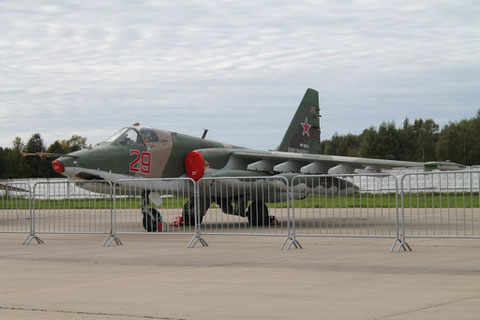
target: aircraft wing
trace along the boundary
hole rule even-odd
[[[201,153],[205,161],[205,166],[216,170],[213,176],[249,175],[258,175],[262,173],[272,173],[325,174],[378,173],[385,169],[402,168],[422,168],[426,170],[431,170],[435,169],[444,170],[455,170],[464,169],[464,166],[450,162],[430,162],[428,163],[366,158],[300,153],[273,151],[262,151],[246,149],[231,149],[227,150],[211,149],[202,149],[194,152]],[[228,160],[219,161],[220,157],[224,158],[228,156]],[[224,163],[223,167],[218,166],[219,163]]]
[[[299,153],[268,151],[267,152],[248,150],[242,150],[234,153],[234,157],[242,158],[251,161],[246,170],[261,171],[267,169],[274,172],[283,173],[291,172],[302,174],[345,174],[367,172],[379,172],[383,169],[390,169],[400,167],[411,168],[418,167],[423,167],[423,163],[391,160],[362,158],[341,156]]]

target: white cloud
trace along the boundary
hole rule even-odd
[[[277,145],[306,88],[313,87],[320,91],[324,115],[323,136],[329,138],[336,130],[340,133],[358,132],[371,125],[377,125],[384,120],[402,121],[406,116],[410,118],[429,117],[439,121],[457,120],[474,116],[479,106],[480,40],[480,6],[474,1],[418,1],[412,4],[387,1],[305,1],[300,4],[289,1],[201,1],[158,2],[154,1],[119,2],[91,1],[74,2],[12,1],[0,2],[0,81],[0,145],[10,146],[13,136],[41,132],[47,143],[82,133],[94,144],[120,127],[138,121],[153,126],[199,135],[205,125],[211,129],[210,135],[232,143],[259,148],[272,148]]]

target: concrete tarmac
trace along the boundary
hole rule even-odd
[[[103,235],[40,235],[46,244],[40,245],[33,242],[28,246],[22,245],[25,234],[0,234],[0,319],[248,319],[480,319],[480,240],[410,239],[413,252],[390,253],[391,239],[299,238],[304,250],[279,250],[283,238],[227,236],[204,236],[210,247],[186,248],[190,235],[121,235],[124,246],[102,247]]]

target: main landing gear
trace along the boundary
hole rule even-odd
[[[221,208],[222,212],[226,214],[242,216],[247,218],[251,226],[269,226],[275,218],[269,216],[267,207],[262,201],[254,201],[249,204],[247,210],[245,210],[246,202],[242,199],[236,200],[238,199],[213,199],[200,197],[199,206],[199,223],[201,223],[205,214],[210,207],[211,203],[214,202]],[[182,217],[185,225],[195,225],[194,199],[193,197],[184,205]]]
[[[251,226],[268,226],[270,222],[270,218],[268,213],[268,209],[267,207],[263,202],[259,201],[253,201],[249,206],[247,210],[246,215],[248,219]]]
[[[142,223],[145,230],[149,232],[161,232],[163,228],[162,221],[162,217],[159,211],[151,206],[148,198],[150,192],[146,191],[142,195],[142,202],[141,209],[143,216]]]
[[[269,216],[267,206],[261,201],[255,200],[246,202],[242,199],[230,199],[223,198],[212,199],[208,197],[200,197],[198,205],[199,209],[199,219],[198,224],[202,223],[203,218],[213,201],[218,204],[223,212],[227,214],[242,216],[247,218],[251,226],[259,227],[271,225],[275,223],[275,218]],[[141,197],[141,211],[143,216],[142,220],[143,228],[149,232],[161,232],[163,228],[162,216],[158,210],[151,205],[149,198],[149,191],[144,191]],[[184,205],[182,213],[182,217],[178,217],[172,226],[181,226],[179,225],[191,226],[195,226],[195,215],[194,198],[192,197]],[[248,203],[248,207],[245,211],[245,209]]]
[[[183,218],[183,223],[188,226],[188,225],[193,226],[195,225],[195,216],[194,199],[192,196],[185,204],[183,208],[182,216]],[[211,202],[206,199],[200,196],[199,207],[200,214],[199,225],[202,221],[204,216],[209,208],[210,208]]]

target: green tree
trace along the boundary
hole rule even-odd
[[[25,152],[29,153],[33,153],[44,152],[45,150],[44,142],[39,133],[34,133],[28,141],[25,147]]]
[[[61,143],[57,140],[47,148],[47,153],[54,153],[63,154],[67,153],[63,148]]]
[[[15,137],[12,143],[13,145],[13,149],[17,150],[19,152],[23,152],[25,147],[25,145],[20,137],[16,136],[18,137]]]
[[[350,134],[343,136],[337,134],[339,133],[335,133],[335,135],[329,140],[322,141],[321,146],[321,152],[325,154],[332,155],[355,156],[359,155],[360,144],[360,140],[358,136]]]
[[[361,140],[360,147],[360,156],[363,157],[370,158],[374,158],[376,153],[376,147],[377,149],[376,143],[378,134],[375,128],[376,127],[371,126],[370,128],[366,129],[362,132],[360,142]]]
[[[469,147],[469,151],[467,160],[469,165],[475,165],[480,164],[480,109],[479,109],[475,118],[471,122],[470,136],[468,137],[471,142]]]
[[[394,122],[384,122],[379,126],[376,144],[377,148],[377,153],[376,158],[394,159],[398,159],[402,157],[402,150],[400,140],[400,136]]]
[[[431,119],[423,120],[419,119],[414,122],[413,126],[416,137],[416,145],[417,151],[416,160],[421,162],[432,161],[436,159],[435,152],[435,146],[438,140],[439,126]]]
[[[22,178],[26,178],[30,177],[31,169],[26,160],[18,150],[14,148],[13,149],[5,148],[4,151],[4,161],[5,165],[1,178],[6,179]]]
[[[68,141],[67,139],[67,143],[70,149],[70,152],[72,152],[87,148],[86,142],[87,138],[76,135],[73,135]]]
[[[402,147],[400,133],[396,128],[394,122],[382,122],[377,131],[373,126],[363,131],[360,138],[360,155],[363,157],[372,158],[399,159],[402,155]]]
[[[63,153],[68,153],[76,151],[87,148],[86,142],[87,138],[76,135],[72,135],[71,139],[65,140],[65,139],[60,141],[61,146],[63,150]]]
[[[7,174],[7,164],[6,166],[7,158],[7,150],[4,150],[1,146],[0,149],[0,179],[4,179],[4,178]]]
[[[478,165],[480,162],[480,109],[475,118],[462,120],[459,122],[450,122],[446,125],[443,128],[439,134],[438,141],[435,147],[436,159],[439,160],[449,160],[467,165]]]
[[[417,142],[417,136],[415,130],[413,126],[410,122],[408,118],[406,118],[403,123],[403,127],[399,132],[400,136],[402,152],[402,157],[398,160],[413,161],[418,161],[417,156],[418,143]]]
[[[325,147],[324,150],[325,154],[330,155],[339,155],[338,150],[339,152],[340,141],[340,137],[339,139],[338,133],[335,133],[329,141],[325,143]]]
[[[28,178],[52,177],[52,172],[49,162],[42,157],[30,156],[27,159],[27,163],[30,168]],[[40,134],[35,132],[28,141],[25,147],[25,153],[40,153],[45,151],[45,146]]]

